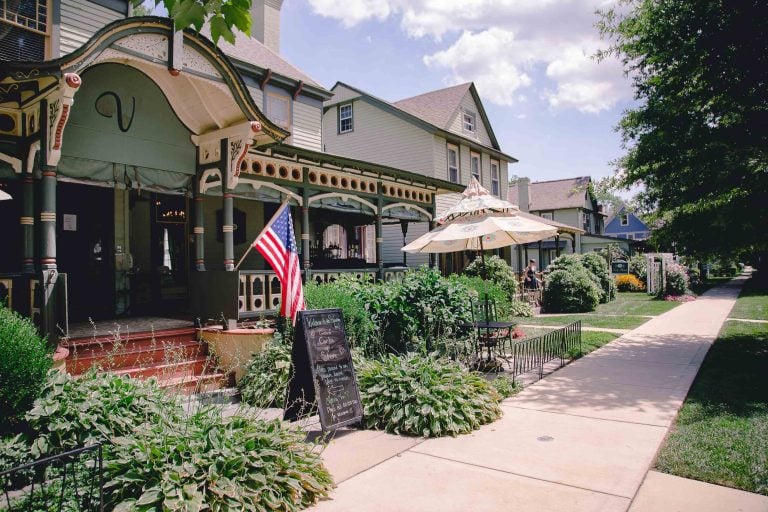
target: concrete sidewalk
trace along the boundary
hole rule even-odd
[[[546,511],[628,511],[707,351],[732,307],[745,278],[740,278],[713,289],[694,302],[686,303],[654,319],[598,350],[560,370],[503,403],[504,418],[469,435],[423,441],[363,432],[351,433],[333,441],[322,456],[340,484],[329,499],[312,508],[317,511],[495,511],[503,510]],[[653,510],[687,510],[658,508]]]

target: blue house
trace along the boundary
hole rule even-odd
[[[622,206],[617,212],[610,217],[606,223],[604,230],[605,235],[633,240],[647,240],[650,236],[650,228],[639,218],[625,206]]]

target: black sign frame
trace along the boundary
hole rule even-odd
[[[310,415],[317,411],[323,431],[329,431],[361,422],[363,416],[362,403],[351,353],[346,335],[342,310],[338,308],[328,309],[299,311],[292,350],[292,367],[283,419],[293,421]],[[346,396],[348,402],[342,402],[342,410],[351,408],[351,416],[339,421],[335,416],[328,398],[338,399],[332,388],[336,388],[336,394],[340,391],[342,397]],[[327,383],[338,377],[347,382],[333,386]]]
[[[628,266],[628,261],[624,260],[615,260],[611,262],[611,273],[619,275],[627,274],[629,273]]]

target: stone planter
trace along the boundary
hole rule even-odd
[[[63,346],[59,345],[56,349],[53,355],[53,363],[52,368],[57,371],[64,373],[67,373],[66,364],[66,360],[70,353],[69,349]]]
[[[246,365],[253,354],[263,351],[267,343],[271,340],[275,330],[267,328],[255,329],[243,328],[224,331],[220,326],[200,329],[200,339],[207,343],[211,354],[216,355],[221,370],[234,373],[236,385],[244,375]]]

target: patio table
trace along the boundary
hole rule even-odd
[[[517,324],[516,322],[504,321],[481,321],[477,321],[467,324],[461,326],[468,329],[476,329],[478,333],[478,354],[479,358],[478,363],[482,358],[482,344],[487,348],[487,358],[484,363],[484,366],[499,366],[490,364],[497,358],[506,359],[502,353],[493,354],[493,350],[504,344],[499,342],[504,338],[508,338],[511,344],[513,331]],[[506,330],[508,332],[504,337],[498,334]],[[485,335],[482,334],[485,330]]]

